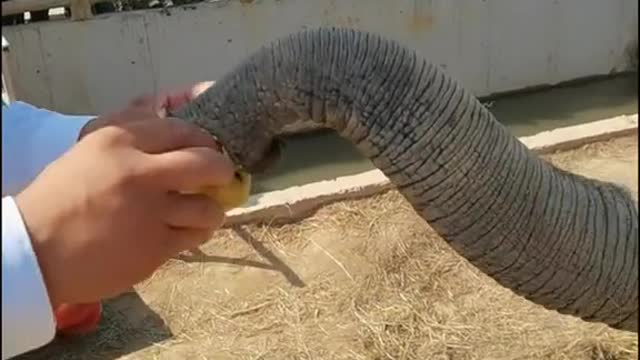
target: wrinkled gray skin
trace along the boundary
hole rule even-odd
[[[638,207],[630,194],[615,185],[584,178],[558,169],[540,159],[513,136],[469,93],[439,69],[408,49],[372,34],[343,29],[321,29],[295,34],[260,50],[187,106],[172,115],[192,121],[218,137],[235,161],[249,171],[258,172],[269,166],[277,154],[276,136],[285,125],[297,119],[310,119],[335,130],[350,141],[380,169],[385,173],[421,216],[460,254],[499,283],[533,302],[553,310],[628,331],[638,332]]]

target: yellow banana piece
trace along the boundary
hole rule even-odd
[[[228,185],[220,187],[209,187],[201,189],[201,192],[212,198],[218,205],[222,207],[225,212],[244,205],[249,199],[251,187],[251,174],[241,170],[236,170],[232,181]]]

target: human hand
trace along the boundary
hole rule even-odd
[[[233,166],[216,148],[215,141],[205,132],[180,120],[161,118],[157,112],[142,109],[134,105],[112,117],[109,124],[88,133],[68,152],[48,167],[22,192],[15,197],[31,238],[53,307],[66,303],[76,304],[93,302],[116,295],[148,277],[168,259],[209,239],[212,231],[220,226],[223,220],[223,212],[206,195],[177,193],[209,186],[220,186],[228,184],[233,176]]]
[[[80,140],[90,133],[106,126],[118,126],[129,122],[136,119],[135,114],[140,114],[144,116],[147,114],[152,113],[161,118],[166,117],[168,113],[181,107],[202,93],[214,84],[214,81],[207,81],[169,91],[164,91],[157,94],[149,94],[138,97],[131,101],[125,110],[128,116],[122,116],[122,112],[118,112],[90,120],[80,131],[78,138]]]

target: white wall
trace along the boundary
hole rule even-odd
[[[158,10],[103,15],[86,22],[55,21],[1,28],[9,43],[16,63],[12,65],[18,98],[56,110],[71,113],[99,113],[121,105],[134,95],[180,84],[218,78],[251,52],[274,38],[311,26],[340,25],[378,32],[401,41],[442,66],[479,96],[618,71],[627,64],[626,49],[633,40],[637,41],[637,0],[304,0],[284,0],[228,1],[222,0],[185,8],[170,9],[168,13]]]

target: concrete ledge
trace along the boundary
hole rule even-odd
[[[626,115],[569,127],[560,128],[542,132],[532,136],[519,138],[529,148],[538,153],[543,154],[558,151],[564,151],[578,147],[589,143],[601,141],[623,136],[630,135],[637,132],[638,126],[638,114]]]
[[[333,180],[316,182],[283,190],[253,195],[245,207],[232,210],[227,216],[226,226],[238,225],[249,223],[283,223],[292,222],[305,217],[322,206],[333,202],[370,196],[394,188],[387,178],[380,170],[374,170],[350,176],[339,177]],[[572,149],[590,143],[633,134],[637,132],[638,126],[638,114],[621,116],[585,124],[546,131],[532,136],[519,138],[525,145],[534,151],[541,154]]]

